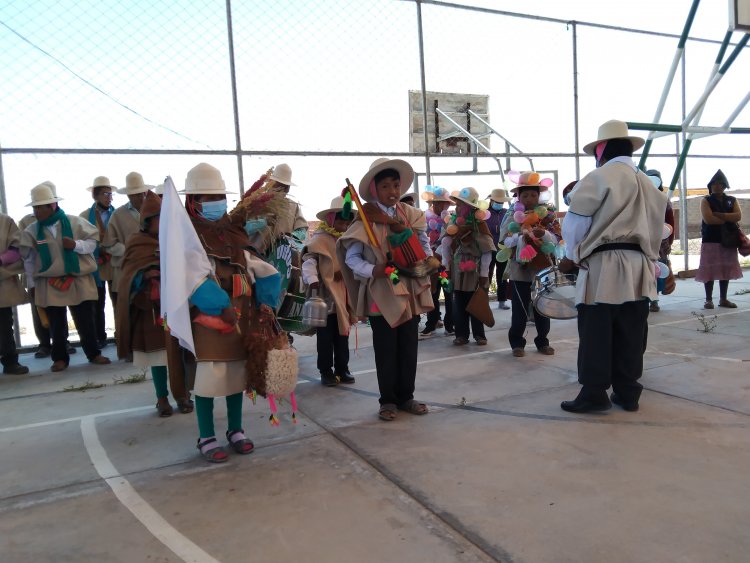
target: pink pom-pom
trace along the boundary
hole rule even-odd
[[[480,210],[475,213],[475,217],[480,220],[484,221],[488,220],[490,216],[490,212],[486,210]]]
[[[521,212],[525,211],[525,207],[523,203],[519,202],[516,202],[513,207],[514,211],[518,212],[520,211]]]
[[[455,222],[457,226],[462,226],[466,223],[466,219],[463,217],[457,217]]]
[[[533,246],[534,245],[527,245],[519,252],[519,259],[523,262],[527,262],[533,259],[537,254],[537,252]]]
[[[435,219],[431,219],[428,221],[428,225],[429,229],[434,231],[435,230],[439,228],[439,222]]]
[[[524,212],[519,210],[520,211],[515,211],[513,218],[517,223],[523,223],[525,218],[525,216]]]

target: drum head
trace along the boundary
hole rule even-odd
[[[563,285],[551,285],[539,291],[533,302],[535,308],[538,313],[551,319],[562,320],[572,319],[577,317],[577,310],[575,306],[576,285],[567,283]]]

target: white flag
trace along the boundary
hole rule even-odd
[[[180,345],[195,354],[188,299],[197,288],[212,272],[210,262],[187,213],[178,195],[171,177],[167,177],[164,184],[164,191],[160,217],[159,239],[161,278],[161,313],[172,335],[178,338]]]

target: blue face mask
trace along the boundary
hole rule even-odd
[[[503,204],[501,203],[493,202],[491,205],[492,209],[500,211],[499,210],[503,209]]]
[[[202,209],[200,215],[205,219],[209,221],[217,221],[227,213],[227,200],[220,200],[218,201],[205,201],[201,203]]]

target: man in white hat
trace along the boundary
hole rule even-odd
[[[632,153],[644,145],[644,139],[629,135],[627,124],[613,119],[600,126],[597,139],[584,147],[584,153],[595,156],[597,168],[580,180],[570,194],[570,207],[563,223],[563,238],[566,242],[566,259],[560,260],[561,271],[571,271],[575,264],[579,265],[576,299],[579,331],[578,378],[583,387],[575,400],[562,402],[561,409],[571,412],[582,413],[610,409],[611,401],[629,411],[638,411],[642,386],[638,381],[642,374],[644,352],[646,348],[649,301],[656,299],[655,262],[658,258],[667,199],[634,163]],[[611,385],[613,391],[609,399],[606,392]]]
[[[66,306],[70,308],[78,330],[82,346],[90,363],[109,364],[111,360],[101,355],[96,340],[94,317],[94,307],[98,296],[93,274],[98,268],[93,256],[98,240],[98,232],[94,226],[78,216],[65,214],[58,204],[60,200],[48,184],[41,184],[31,189],[31,202],[37,222],[27,227],[22,236],[21,245],[28,286],[35,304],[44,308],[49,321],[52,344],[52,372],[59,372],[67,368],[69,363],[67,348],[68,327]]]
[[[486,221],[493,238],[493,242],[496,249],[499,242],[500,232],[500,227],[508,210],[504,205],[512,200],[508,195],[507,191],[503,189],[493,189],[488,198],[490,201],[489,211],[491,216]],[[493,253],[488,276],[489,283],[492,282],[493,274],[496,274],[496,281],[498,309],[507,310],[510,308],[506,302],[507,289],[508,283],[504,276],[507,261],[503,262],[498,262],[494,253]]]
[[[290,236],[300,242],[307,238],[308,224],[302,214],[300,205],[287,197],[287,209],[280,215],[269,215],[262,217],[257,217],[249,220],[246,226],[246,230],[251,239],[251,245],[261,256],[265,256],[275,241],[285,235]],[[274,167],[267,179],[268,182],[273,182],[273,189],[282,192],[288,196],[291,186],[297,186],[292,181],[292,170],[288,164],[283,163]]]
[[[106,235],[101,244],[101,248],[107,253],[111,255],[112,274],[111,299],[114,305],[117,298],[119,280],[122,269],[122,261],[125,251],[125,246],[130,235],[139,231],[140,227],[140,209],[149,188],[144,182],[142,175],[137,172],[131,172],[126,177],[125,187],[118,190],[118,193],[127,195],[129,202],[125,205],[118,208],[111,214],[106,231]]]
[[[117,188],[112,186],[108,178],[104,176],[97,176],[91,186],[87,188],[91,195],[94,202],[91,207],[81,212],[80,216],[99,229],[100,241],[105,239],[108,223],[115,210],[112,204],[113,193]],[[98,296],[95,319],[97,340],[100,348],[106,347],[107,342],[105,319],[106,287],[109,283],[110,300],[115,306],[111,296],[113,292],[113,272],[111,261],[112,255],[97,246],[94,256],[97,262],[98,268],[94,275],[95,280],[97,284]]]
[[[23,264],[19,250],[20,248],[21,232],[12,218],[0,212],[0,361],[3,367],[3,374],[20,375],[28,373],[29,369],[19,363],[14,333],[13,307],[28,302],[28,296],[21,283],[19,275],[23,272]]]

